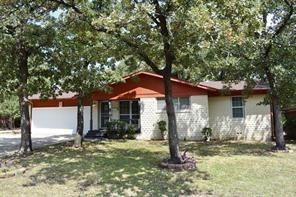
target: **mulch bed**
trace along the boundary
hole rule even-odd
[[[182,171],[186,170],[187,171],[191,171],[196,170],[196,163],[197,163],[195,159],[194,158],[187,155],[187,151],[185,151],[181,157],[181,163],[176,164],[176,163],[171,162],[171,160],[169,159],[165,159],[161,161],[160,166],[162,168],[171,170],[176,171]]]

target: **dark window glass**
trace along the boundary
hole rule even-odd
[[[107,127],[107,122],[109,121],[109,117],[107,115],[106,117],[102,116],[101,119],[101,127],[104,127],[102,128]]]
[[[243,108],[232,108],[233,118],[243,118],[244,117],[243,112]]]
[[[120,115],[120,120],[125,122],[128,123],[130,122],[130,116],[128,115]]]
[[[244,101],[242,97],[232,97],[232,114],[233,118],[243,118],[244,116]]]
[[[101,127],[104,128],[107,126],[107,123],[109,120],[110,113],[109,102],[101,102],[101,119],[100,117],[101,121]]]
[[[180,110],[185,109],[189,109],[190,105],[189,97],[181,97],[183,98],[179,98],[179,109],[182,109]]]
[[[132,101],[132,114],[139,114],[139,105],[138,101]]]
[[[138,125],[138,119],[133,119],[132,121],[131,119],[131,124],[136,125]]]
[[[130,112],[130,108],[129,103],[131,102],[127,101],[120,101],[120,114],[129,114]]]
[[[109,114],[109,102],[101,102],[101,113],[108,114]]]
[[[243,101],[242,97],[232,97],[232,106],[235,107],[243,106]]]
[[[140,116],[140,109],[138,101],[120,101],[120,120],[125,122],[129,124],[139,125],[138,124]]]

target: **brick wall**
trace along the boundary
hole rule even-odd
[[[201,131],[204,127],[208,126],[208,118],[209,120],[208,111],[208,95],[203,95],[201,96],[194,96],[190,97],[191,107],[189,110],[176,111],[177,125],[178,134],[180,139],[192,140],[196,140],[201,139]],[[160,139],[160,131],[159,133],[157,122],[161,120],[167,121],[167,116],[165,111],[157,111],[157,102],[156,98],[143,98],[140,100],[141,108],[141,133],[138,137],[138,139]]]
[[[245,108],[245,118],[232,118],[232,114],[231,97],[227,96],[215,97],[209,97],[209,108],[210,126],[213,130],[213,137],[217,139],[236,139],[253,140],[266,141],[271,139],[271,128],[270,109],[270,105],[256,105],[260,102],[263,101],[264,95],[255,95],[246,99]]]

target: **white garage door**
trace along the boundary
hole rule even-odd
[[[77,122],[77,107],[52,107],[48,108],[32,108],[32,136],[37,136],[45,137],[43,136],[64,135],[68,135],[75,134],[76,130]],[[89,129],[90,115],[90,107],[84,107],[84,134],[86,134]]]

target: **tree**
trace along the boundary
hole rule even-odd
[[[247,80],[250,86],[255,85],[257,80],[269,85],[270,89],[268,100],[272,107],[273,114],[276,143],[275,149],[282,150],[286,149],[282,124],[281,119],[281,106],[285,106],[293,104],[296,96],[296,82],[295,77],[296,73],[295,60],[295,56],[296,52],[295,47],[295,8],[296,5],[294,1],[287,0],[279,1],[271,1],[260,1],[249,11],[255,17],[245,21],[245,28],[239,28],[240,33],[236,30],[237,26],[229,28],[236,35],[241,35],[241,39],[234,39],[220,46],[220,55],[228,57],[228,67],[223,66],[218,69],[223,71],[227,76],[225,80],[230,79],[240,79]]]
[[[52,54],[51,59],[52,64],[56,65],[57,70],[56,70],[59,87],[60,91],[65,92],[75,92],[78,101],[77,106],[77,128],[74,143],[75,147],[82,147],[84,124],[84,106],[87,102],[92,108],[92,103],[91,94],[95,91],[110,91],[109,84],[117,81],[121,79],[113,69],[112,61],[105,58],[104,51],[106,51],[105,46],[100,43],[98,36],[94,39],[95,35],[90,34],[89,30],[81,32],[80,36],[73,35],[73,29],[78,28],[82,28],[88,24],[82,21],[79,23],[71,23],[72,19],[64,16],[63,21],[57,21],[59,29],[57,37],[55,41],[55,48]],[[92,33],[96,35],[96,32]]]
[[[14,124],[16,119],[19,118],[20,114],[18,98],[15,96],[7,96],[7,97],[3,99],[4,100],[0,102],[0,117],[7,117],[9,120],[9,129],[11,129],[15,128],[15,124]]]
[[[269,1],[271,2],[264,4],[263,16],[262,16],[265,27],[260,33],[259,39],[256,40],[260,52],[259,58],[261,59],[257,65],[258,70],[263,71],[263,76],[269,84],[270,88],[270,95],[273,111],[274,125],[276,140],[276,144],[275,148],[279,150],[285,150],[286,148],[284,137],[283,127],[281,120],[281,99],[280,94],[282,87],[284,90],[286,86],[295,86],[295,76],[296,72],[295,65],[295,44],[295,13],[296,5],[294,1],[287,0],[280,2]],[[286,80],[293,76],[294,72],[294,84],[290,83],[284,84]],[[271,25],[267,25],[267,17],[271,16]]]
[[[28,98],[31,94],[39,92],[48,92],[52,91],[52,86],[50,78],[52,70],[49,65],[45,61],[49,54],[52,41],[55,34],[51,24],[50,14],[51,9],[50,5],[42,1],[24,1],[8,0],[0,2],[0,10],[1,14],[0,21],[0,61],[1,95],[14,94],[18,95],[20,105],[21,123],[21,142],[19,150],[20,153],[25,153],[32,150],[31,133],[29,111],[29,102]]]
[[[209,44],[219,38],[220,33],[226,25],[223,25],[223,17],[219,18],[215,16],[215,12],[219,12],[221,16],[227,15],[227,8],[218,5],[221,2],[198,0],[200,1],[166,1],[158,0],[136,1],[99,1],[83,2],[75,4],[73,1],[59,0],[52,0],[61,6],[61,9],[67,8],[69,15],[78,20],[82,20],[88,23],[92,29],[96,30],[99,35],[103,35],[109,41],[104,43],[108,45],[114,57],[119,58],[125,58],[139,62],[143,62],[153,71],[163,76],[165,93],[166,109],[168,120],[168,135],[170,155],[170,162],[175,163],[183,163],[179,151],[179,143],[173,97],[171,79],[173,70],[181,70],[191,64],[191,67],[196,67],[202,69],[206,68],[207,65],[203,59],[203,51],[211,45]],[[77,29],[76,34],[81,32]],[[199,57],[192,54],[199,54]]]

